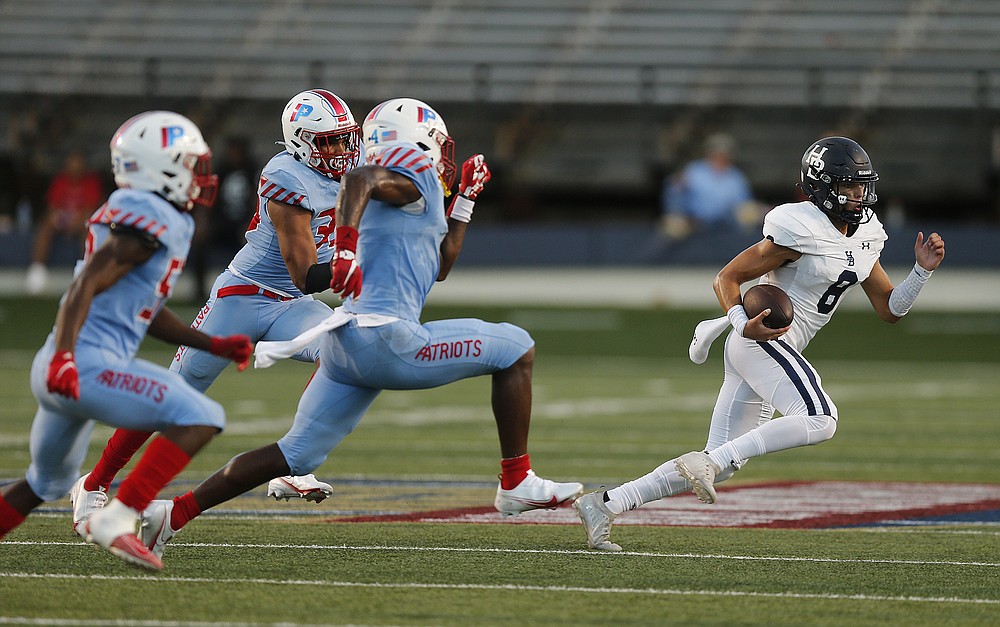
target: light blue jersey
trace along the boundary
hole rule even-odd
[[[77,263],[76,273],[80,272],[90,255],[112,236],[109,225],[113,223],[142,231],[159,242],[160,247],[147,262],[137,267],[108,289],[94,297],[89,313],[79,335],[78,343],[108,349],[123,358],[132,358],[146,334],[149,324],[169,297],[186,261],[194,228],[194,221],[189,213],[178,211],[171,203],[150,192],[117,189],[91,218],[84,259]]]
[[[302,293],[292,281],[279,246],[278,234],[267,209],[268,199],[311,211],[311,226],[319,263],[328,263],[332,255],[332,235],[335,227],[334,214],[340,183],[303,164],[285,151],[271,158],[262,171],[258,193],[258,209],[249,226],[246,235],[247,244],[237,253],[227,269],[215,280],[210,297],[191,325],[209,335],[246,334],[253,342],[290,340],[325,319],[332,312],[326,304]],[[232,361],[204,351],[180,346],[170,367],[198,390],[206,391]],[[304,349],[293,358],[300,361],[315,362],[319,351],[317,343]],[[248,292],[247,287],[259,288]]]
[[[362,295],[356,300],[348,298],[344,305],[345,310],[352,313],[385,315],[418,322],[427,296],[437,278],[440,268],[440,245],[448,230],[444,207],[443,190],[436,170],[429,156],[415,146],[405,145],[386,149],[375,158],[374,163],[410,178],[422,195],[418,201],[402,207],[374,200],[369,202],[360,220],[358,254],[363,276]]]
[[[352,315],[347,323],[321,336],[319,368],[300,400],[292,429],[277,443],[293,474],[312,472],[357,424],[382,389],[404,390],[432,388],[466,378],[496,373],[511,366],[535,345],[528,332],[508,323],[497,324],[469,318],[420,323],[422,308],[441,268],[440,246],[448,231],[443,189],[433,162],[423,151],[409,144],[386,148],[373,162],[412,180],[422,195],[420,200],[401,207],[370,199],[361,218],[357,251],[363,275],[362,291],[358,299],[347,299],[342,309]]]
[[[335,226],[334,211],[340,183],[299,162],[286,151],[274,156],[263,169],[258,190],[258,208],[246,231],[246,244],[236,255],[228,267],[233,274],[259,286],[288,297],[298,297],[303,295],[291,279],[280,250],[277,233],[267,210],[267,201],[271,200],[299,207],[312,213],[311,225],[319,263],[328,263],[332,256],[332,239]]]
[[[56,348],[53,332],[33,360],[30,377],[31,389],[39,404],[32,427],[30,444],[32,459],[26,477],[31,489],[46,502],[63,497],[78,476],[96,421],[112,426],[145,431],[162,431],[174,426],[205,425],[221,429],[226,422],[222,406],[201,394],[176,374],[163,367],[134,357],[151,323],[163,307],[186,260],[194,227],[193,217],[152,192],[123,189],[113,192],[107,202],[90,219],[84,260],[77,264],[76,273],[81,272],[89,257],[112,237],[128,237],[111,233],[111,223],[141,231],[160,246],[145,263],[138,265],[107,289],[94,296],[74,348],[80,389],[78,401],[47,390],[47,369]]]

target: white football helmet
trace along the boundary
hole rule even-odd
[[[297,160],[332,178],[338,179],[345,173],[359,164],[362,149],[361,144],[360,130],[346,102],[328,90],[314,89],[299,93],[286,104],[282,114],[282,129],[284,141],[279,143]],[[345,146],[339,145],[344,140]]]
[[[424,102],[410,98],[397,98],[379,104],[369,113],[364,122],[363,127],[366,155],[370,163],[378,153],[386,148],[404,143],[415,144],[429,155],[436,167],[443,186],[446,191],[450,190],[457,172],[454,160],[454,142],[449,135],[443,119],[437,112]]]
[[[177,113],[166,111],[151,111],[136,115],[124,123],[115,133],[110,144],[114,177],[117,187],[153,191],[184,210],[191,210],[195,204],[210,206],[214,201],[218,186],[218,177],[211,172],[211,151],[198,128],[191,120]]]

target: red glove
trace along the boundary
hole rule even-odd
[[[215,336],[211,337],[209,350],[212,354],[230,359],[238,364],[238,371],[243,371],[248,367],[250,356],[252,355],[254,348],[249,337],[245,335],[233,335],[231,336]]]
[[[357,254],[358,232],[356,228],[345,225],[336,227],[334,241],[334,253],[331,260],[332,278],[330,285],[331,289],[343,299],[352,296],[356,298],[360,295],[362,288],[362,271],[357,262]]]
[[[64,351],[53,356],[48,368],[46,383],[48,391],[75,400],[79,400],[79,382],[77,366],[72,351]]]
[[[482,154],[475,154],[463,163],[459,191],[460,194],[471,200],[475,200],[478,195],[483,189],[485,185],[491,178],[491,174]]]

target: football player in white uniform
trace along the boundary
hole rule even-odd
[[[711,342],[732,324],[725,346],[725,377],[713,413],[705,452],[694,451],[666,462],[648,474],[613,489],[586,494],[574,503],[587,532],[590,548],[619,552],[622,547],[610,541],[610,527],[615,517],[642,504],[691,490],[706,504],[716,501],[714,484],[729,478],[752,457],[829,440],[836,431],[838,410],[822,386],[821,377],[801,353],[815,334],[829,321],[846,291],[860,283],[880,319],[893,324],[908,312],[925,282],[944,257],[944,241],[938,233],[916,235],[914,268],[901,284],[894,287],[878,259],[887,237],[873,210],[877,174],[860,144],[845,137],[830,137],[814,142],[802,157],[800,187],[809,200],[777,206],[765,216],[762,240],[739,254],[717,274],[713,286],[726,316],[698,323],[689,351],[692,362],[704,363]],[[795,315],[791,326],[772,330],[762,323],[769,309],[750,319],[742,306],[741,285],[755,279],[784,289],[794,305]],[[771,419],[776,409],[782,416]]]

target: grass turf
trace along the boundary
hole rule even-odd
[[[0,620],[79,621],[341,624],[668,624],[989,624],[1000,611],[1000,532],[995,525],[892,529],[775,530],[615,526],[615,538],[629,552],[623,556],[586,552],[583,531],[577,526],[374,523],[344,524],[306,503],[268,504],[258,495],[226,507],[288,511],[288,515],[201,517],[168,548],[164,574],[145,575],[78,541],[70,532],[66,499],[49,505],[0,543]],[[842,311],[806,351],[841,411],[841,425],[831,442],[756,459],[730,483],[822,479],[830,480],[998,483],[998,389],[990,373],[999,360],[995,314],[914,313],[894,328],[879,322],[872,313]],[[702,445],[721,376],[721,343],[703,367],[685,361],[689,330],[710,311],[469,308],[428,308],[427,319],[461,315],[516,322],[529,329],[538,343],[531,447],[534,464],[542,476],[610,486],[645,473],[672,456]],[[489,380],[479,378],[430,391],[384,393],[357,429],[316,473],[335,484],[338,496],[324,505],[346,511],[416,510],[490,505],[499,449],[488,402]],[[286,430],[311,369],[289,362],[264,371],[226,372],[209,392],[227,408],[229,424],[168,490],[185,489],[242,451],[274,440]],[[0,477],[20,477],[28,463],[27,436],[35,404],[26,383],[31,358],[53,322],[56,304],[48,299],[0,300],[0,395]],[[442,486],[395,489],[347,479],[442,480]],[[150,339],[142,357],[166,364],[172,351]],[[111,429],[100,427],[86,463],[94,463]],[[467,489],[447,488],[454,481],[468,483]]]

